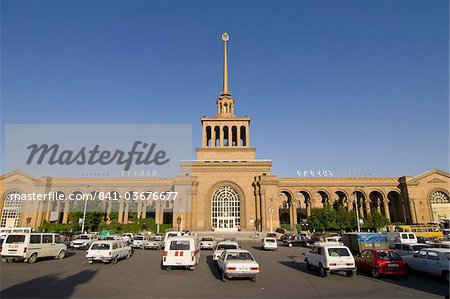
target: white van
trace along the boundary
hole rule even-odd
[[[7,262],[20,261],[31,263],[35,263],[38,258],[47,257],[54,257],[59,259],[63,259],[67,250],[67,246],[63,242],[61,238],[58,234],[46,233],[19,233],[15,234],[11,234],[7,235],[2,247],[1,255]]]
[[[100,261],[104,263],[111,263],[115,264],[119,259],[130,258],[133,252],[131,247],[126,244],[123,240],[103,240],[101,241],[97,241],[91,244],[89,248],[86,253],[86,257],[89,263],[93,263],[96,261]]]
[[[199,261],[200,257],[200,247],[199,242],[197,238],[192,236],[176,236],[168,238],[165,244],[161,266],[163,270],[172,267],[180,267],[189,268],[189,270],[194,270]]]
[[[411,232],[388,232],[387,235],[388,244],[389,248],[394,249],[397,243],[398,244],[413,244],[418,243],[417,237],[416,237],[415,233]]]

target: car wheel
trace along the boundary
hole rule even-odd
[[[57,257],[57,259],[61,260],[64,259],[66,251],[65,253],[65,250],[61,250]]]
[[[221,279],[223,282],[227,282],[228,281],[228,277],[227,279],[226,275],[224,271],[221,271],[221,275],[222,273],[221,278]]]
[[[377,270],[375,269],[377,268],[372,268],[371,275],[373,278],[378,278],[379,276],[379,274]]]
[[[130,258],[132,254],[130,250],[127,254],[126,259],[129,259]]]
[[[308,271],[311,271],[311,266],[308,261],[307,259],[306,262],[306,267]]]
[[[6,258],[6,262],[8,263],[12,263],[13,262],[13,258]]]
[[[442,275],[443,279],[447,281],[448,283],[449,281],[449,272],[447,271],[443,271]]]
[[[117,254],[111,262],[112,264],[116,264],[118,261],[118,256]]]
[[[347,271],[346,273],[347,277],[352,277],[353,275],[353,271],[349,270],[351,271]]]
[[[326,275],[326,270],[321,263],[319,266],[319,273],[320,277],[325,277]]]
[[[36,262],[37,258],[37,254],[35,253],[31,255],[28,260],[28,263],[32,264]]]
[[[253,282],[256,282],[256,276],[254,276],[249,279]]]

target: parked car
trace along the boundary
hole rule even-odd
[[[132,242],[131,245],[132,248],[139,248],[143,249],[144,247],[145,242],[148,240],[148,237],[141,235],[139,235],[134,237]]]
[[[166,242],[169,238],[178,236],[182,236],[182,233],[178,231],[170,231],[165,233],[164,242]]]
[[[117,240],[123,240],[121,239],[123,238],[112,235],[106,235],[108,236],[104,236],[99,239],[100,240],[112,240],[110,241]]]
[[[219,257],[223,252],[224,250],[235,249],[239,249],[239,246],[237,242],[235,241],[220,241],[216,246],[215,250],[213,254],[213,260],[216,261],[217,261]]]
[[[256,281],[256,277],[260,270],[259,265],[249,251],[240,249],[227,249],[229,250],[224,250],[218,259],[217,263],[219,271],[221,274],[222,281],[226,282],[231,278],[250,278],[250,280],[254,282]]]
[[[132,244],[132,242],[134,238],[134,234],[132,233],[123,233],[121,236],[122,240],[128,244],[128,245]]]
[[[418,240],[415,234],[416,233],[408,232],[387,232],[387,239],[389,248],[393,249],[395,248],[395,244],[414,244],[418,243]]]
[[[159,250],[163,248],[164,248],[164,241],[163,236],[159,235],[155,235],[157,236],[150,236],[150,237],[144,244],[144,249],[154,249]]]
[[[215,247],[215,241],[214,237],[203,237],[200,241],[200,249],[204,249],[213,250]]]
[[[449,281],[449,277],[450,253],[450,249],[444,248],[426,248],[419,250],[419,252],[412,255],[404,256],[403,258],[407,264],[410,269],[426,273],[433,275],[442,277],[448,281]]]
[[[411,244],[406,244],[398,243],[396,244],[395,245],[395,251],[401,256],[412,255],[416,253],[418,253],[418,251],[424,248],[429,248],[430,246],[426,244],[419,243]]]
[[[268,233],[267,232],[266,237],[273,238],[277,239],[275,238],[277,238],[277,234],[275,233]]]
[[[374,249],[366,249],[361,254],[356,257],[356,265],[358,270],[361,271],[370,273],[373,278],[378,278],[379,276],[390,275],[407,276],[408,272],[406,263],[398,253],[393,250],[384,249],[380,250]]]
[[[98,235],[92,234],[84,234],[76,236],[76,239],[71,242],[70,247],[76,249],[86,249],[94,242],[98,240]]]
[[[283,244],[289,247],[301,246],[305,247],[309,247],[313,245],[314,243],[315,242],[311,239],[310,239],[303,235],[299,235],[290,239],[284,240]]]
[[[280,236],[280,241],[283,242],[287,240],[295,238],[294,237],[294,235],[287,233]]]
[[[65,235],[60,235],[61,240],[66,247],[69,248],[71,244],[71,241],[69,237]]]
[[[277,250],[278,248],[277,242],[276,238],[272,237],[267,237],[263,239],[263,241],[262,248],[266,250]]]
[[[58,234],[46,233],[19,233],[15,234],[11,234],[7,235],[3,243],[1,254],[2,258],[6,260],[7,262],[22,261],[30,263],[35,263],[38,258],[47,257],[54,257],[62,260],[65,256],[67,250],[67,246],[63,242],[61,238]]]
[[[354,258],[351,253],[348,247],[341,245],[337,245],[334,243],[322,243],[316,242],[316,246],[315,244],[310,251],[305,253],[305,259],[306,265],[308,270],[311,270],[313,267],[318,269],[321,277],[325,277],[327,274],[327,272],[345,272],[348,277],[351,277],[356,268]]]
[[[199,261],[200,255],[200,247],[199,242],[197,238],[192,236],[176,236],[168,239],[165,244],[161,266],[162,269],[168,269],[174,267],[178,267],[187,268],[190,270],[194,270]]]
[[[100,261],[104,263],[111,263],[115,264],[120,259],[128,259],[132,256],[133,252],[131,247],[126,244],[123,240],[103,240],[92,243],[86,253],[86,257],[89,263],[93,263],[97,261]]]

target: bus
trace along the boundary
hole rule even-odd
[[[390,232],[411,232],[415,233],[416,237],[431,238],[442,238],[443,236],[443,232],[439,225],[429,224],[420,224],[416,225],[391,225],[387,227],[387,231]]]

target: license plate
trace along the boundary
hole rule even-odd
[[[241,271],[246,271],[249,269],[244,267],[239,267],[238,270]]]
[[[388,264],[388,267],[393,268],[397,268],[400,266],[397,264]]]

